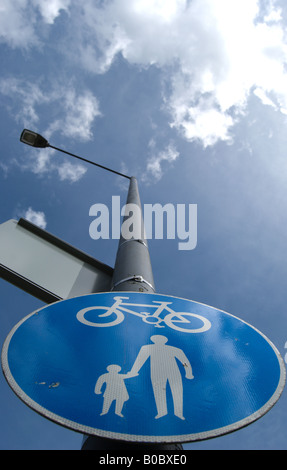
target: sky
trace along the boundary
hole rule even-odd
[[[137,178],[142,204],[197,204],[197,246],[192,250],[179,250],[177,239],[148,240],[157,292],[193,300],[221,309],[246,321],[266,335],[285,357],[287,337],[286,283],[287,277],[287,191],[287,7],[285,0],[87,0],[0,0],[0,116],[1,120],[0,183],[0,223],[23,217],[110,266],[114,266],[118,240],[91,238],[89,230],[92,219],[88,212],[93,204],[104,204],[111,209],[112,196],[119,196],[124,205],[128,186],[123,178],[72,159],[51,149],[34,149],[20,143],[19,138],[24,127],[45,135],[51,144]],[[81,435],[50,422],[25,406],[14,394],[1,374],[0,449],[80,449]],[[287,449],[287,398],[285,390],[278,403],[263,417],[246,428],[222,437],[184,445],[184,449]],[[27,315],[46,304],[0,279],[0,333],[1,345],[15,324]]]

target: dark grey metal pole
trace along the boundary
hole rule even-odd
[[[144,224],[143,221],[141,204],[138,189],[137,181],[135,177],[131,177],[126,207],[127,207],[123,221],[122,230],[127,219],[129,219],[130,211],[133,211],[133,219],[137,227],[133,227],[133,233],[138,236],[126,239],[122,232],[117,253],[111,291],[126,291],[151,292],[155,291],[152,269],[147,242],[145,238]]]
[[[111,169],[59,148],[51,145],[44,137],[30,130],[24,129],[20,137],[20,141],[31,146],[41,148],[49,147],[83,161],[94,165],[111,172],[129,179],[130,183],[126,205],[127,209],[122,225],[121,236],[119,243],[112,282],[111,291],[120,291],[155,292],[153,276],[148,247],[145,236],[141,205],[138,189],[137,181],[135,177],[130,177],[124,174]],[[181,444],[172,444],[134,443],[130,442],[105,439],[92,436],[84,436],[82,446],[82,450],[182,450]],[[125,222],[129,220],[130,212],[133,212],[133,223],[132,230],[123,230],[125,226]]]
[[[126,206],[127,210],[123,220],[122,229],[122,234],[119,243],[112,282],[111,291],[118,291],[155,292],[154,281],[148,247],[145,237],[142,213],[137,181],[135,177],[131,177]],[[135,451],[162,450],[160,451],[182,450],[181,444],[140,443],[113,440],[100,438],[90,436],[83,439],[82,450],[116,450]],[[133,211],[133,219],[136,226],[132,226],[132,233],[138,235],[133,238],[125,237],[124,225],[130,216],[130,211]]]
[[[53,149],[61,152],[68,155],[78,159],[82,161],[86,162],[103,169],[113,173],[120,176],[130,179],[130,177],[129,176],[114,170],[100,164],[87,159],[79,156],[67,151],[51,145],[48,142],[46,146],[47,147],[49,147]]]

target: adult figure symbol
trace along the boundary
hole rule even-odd
[[[150,359],[150,372],[151,380],[157,411],[156,420],[168,414],[167,406],[166,387],[168,382],[172,394],[174,409],[174,415],[183,420],[185,419],[183,415],[183,393],[182,374],[177,360],[182,364],[182,368],[185,372],[185,378],[190,379],[194,378],[191,365],[184,352],[180,349],[166,344],[168,340],[165,336],[159,335],[155,335],[150,338],[153,344],[145,345],[141,348],[131,370],[127,375],[128,378],[138,376],[140,370],[148,359]]]

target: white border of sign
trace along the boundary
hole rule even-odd
[[[28,406],[35,411],[46,418],[58,424],[75,431],[83,434],[105,438],[132,442],[147,443],[179,443],[198,441],[216,437],[233,432],[247,426],[260,418],[268,412],[275,404],[279,399],[283,391],[286,380],[286,371],[284,361],[276,347],[273,344],[263,333],[248,323],[235,316],[224,311],[199,302],[194,301],[195,303],[215,309],[236,319],[249,326],[263,337],[269,344],[277,356],[280,368],[280,379],[276,390],[272,396],[265,405],[256,412],[244,419],[227,426],[209,431],[191,434],[168,436],[152,436],[125,434],[107,431],[83,425],[64,418],[46,409],[30,398],[19,386],[12,376],[8,363],[8,352],[10,341],[14,334],[21,325],[32,316],[49,306],[45,306],[28,315],[15,325],[8,335],[3,345],[1,357],[2,367],[4,375],[8,383],[17,396]],[[189,300],[178,297],[169,296],[168,297],[184,300]],[[156,293],[158,296],[162,295],[166,297],[168,295]],[[88,295],[98,295],[103,293],[87,294]],[[127,294],[131,292],[121,292],[121,294]],[[64,302],[64,299],[59,302]]]

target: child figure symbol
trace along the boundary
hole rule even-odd
[[[102,416],[108,413],[112,404],[115,400],[115,414],[121,417],[125,417],[122,413],[122,409],[125,402],[129,399],[129,395],[126,388],[124,381],[126,377],[126,374],[120,374],[121,366],[114,364],[107,366],[108,372],[100,376],[97,381],[95,388],[95,394],[101,394],[103,385],[106,384],[105,390],[103,394],[104,399],[103,404],[101,415]]]

